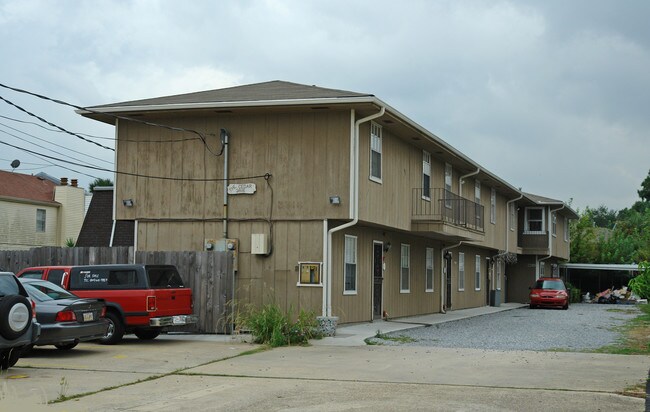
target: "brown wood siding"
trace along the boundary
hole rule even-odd
[[[486,261],[486,257],[492,257],[491,252],[488,250],[467,246],[463,246],[449,250],[452,254],[452,310],[456,310],[484,306],[488,303],[487,299],[488,293],[487,287],[488,265]],[[459,253],[465,253],[465,278],[464,291],[459,291]],[[480,291],[475,289],[475,279],[476,255],[480,255],[481,275]]]

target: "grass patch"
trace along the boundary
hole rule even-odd
[[[396,342],[401,343],[409,343],[416,342],[417,340],[408,336],[403,335],[393,336],[388,335],[378,330],[376,334],[372,337],[364,340],[367,345],[384,345],[380,340]]]
[[[593,352],[600,353],[630,355],[650,355],[650,305],[646,304],[635,306],[643,312],[635,318],[630,320],[623,326],[618,328],[622,335],[621,339],[615,344],[605,346]],[[607,309],[611,311],[633,311],[633,309]]]
[[[636,385],[634,385],[624,389],[623,391],[617,392],[615,392],[621,395],[645,399],[646,397],[646,383],[640,383]]]

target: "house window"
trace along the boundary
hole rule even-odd
[[[402,244],[401,247],[401,262],[400,285],[400,293],[410,293],[410,245]]]
[[[321,271],[323,265],[319,262],[299,262],[299,279],[298,286],[322,286]]]
[[[553,212],[551,216],[552,222],[552,235],[555,236],[557,235],[557,217],[555,212]]]
[[[425,292],[434,292],[434,280],[433,276],[434,258],[434,252],[433,248],[426,248],[426,279]]]
[[[539,277],[545,277],[545,262],[539,262]]]
[[[480,255],[476,255],[475,262],[475,290],[478,290],[477,291],[481,289],[481,259]]]
[[[423,151],[422,176],[422,198],[426,200],[430,200],[430,193],[431,171],[431,157],[429,152]]]
[[[464,291],[465,287],[465,264],[464,253],[460,252],[458,255],[459,274],[458,283],[458,290],[460,291]]]
[[[496,262],[496,286],[497,290],[501,290],[501,277],[502,273],[501,266],[501,262],[502,261],[498,260]]]
[[[509,227],[511,231],[514,231],[515,229],[516,209],[516,207],[514,203],[510,203],[509,210]]]
[[[46,210],[42,209],[37,209],[36,212],[36,232],[45,232],[46,230]]]
[[[371,126],[371,140],[370,163],[370,179],[377,182],[381,183],[382,175],[382,127],[372,121]]]
[[[481,184],[479,180],[475,178],[475,203],[477,204],[475,207],[475,211],[476,223],[477,227],[482,227],[482,223],[481,221],[482,217],[480,205],[481,203]]]
[[[451,165],[445,162],[445,205],[448,209],[452,207],[452,201],[451,197],[452,191],[452,185],[453,169]]]
[[[543,208],[525,208],[525,214],[524,231],[528,233],[533,233],[544,234],[544,217]]]
[[[492,224],[496,224],[496,191],[493,187],[491,190],[490,205],[490,220]]]
[[[357,237],[355,236],[345,235],[344,254],[344,294],[356,294],[357,290]]]
[[[564,218],[564,241],[567,242],[569,241],[569,220],[568,218]]]

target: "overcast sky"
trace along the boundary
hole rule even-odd
[[[374,94],[516,187],[535,194],[573,202],[574,208],[605,206],[618,210],[638,201],[637,191],[650,168],[650,0],[435,1],[335,1],[64,1],[0,0],[0,83],[36,92],[81,106],[87,106],[277,80]],[[112,170],[114,153],[82,140],[14,120],[39,122],[0,100],[0,141],[41,153],[89,162]],[[0,88],[0,96],[69,130],[108,138],[113,137],[114,128],[76,115],[73,110]],[[0,144],[0,170],[11,170],[11,160],[21,159],[20,173],[46,172],[56,177],[78,178],[85,188],[94,176],[112,178],[111,174],[71,166],[76,172],[48,165],[52,161]],[[112,147],[112,140],[91,138]]]

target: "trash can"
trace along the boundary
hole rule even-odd
[[[490,306],[497,307],[499,307],[501,302],[501,295],[500,297],[501,291],[499,290],[490,290]]]

